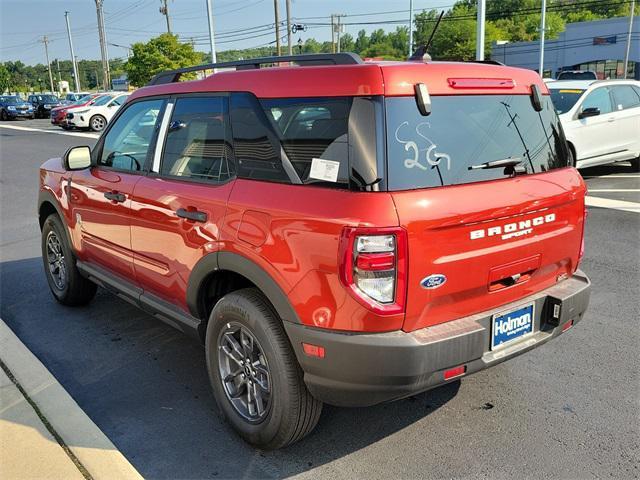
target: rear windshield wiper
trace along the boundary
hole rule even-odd
[[[512,166],[516,166],[522,163],[522,158],[507,158],[505,159],[495,160],[476,165],[472,165],[468,167],[468,170],[485,169],[507,167]]]

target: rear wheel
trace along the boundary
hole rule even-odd
[[[100,132],[101,131],[106,127],[107,123],[106,118],[101,115],[95,115],[90,118],[89,124],[90,128],[90,129],[96,132]]]
[[[630,161],[631,165],[633,171],[638,172],[640,172],[640,157],[637,157],[637,158]]]
[[[81,275],[76,266],[75,259],[67,240],[62,222],[57,215],[52,214],[45,221],[42,231],[42,255],[46,277],[51,291],[57,301],[65,305],[73,306],[87,304],[95,295],[98,286]]]
[[[322,403],[311,396],[304,383],[301,370],[277,315],[268,301],[257,289],[247,288],[225,295],[212,310],[206,334],[206,353],[207,367],[215,398],[221,413],[232,426],[247,442],[264,449],[277,449],[298,441],[310,432],[316,425],[322,409]]]

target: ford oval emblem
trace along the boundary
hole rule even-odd
[[[421,281],[421,286],[426,289],[433,289],[437,288],[441,286],[445,283],[447,279],[445,275],[441,274],[433,274],[428,276]]]

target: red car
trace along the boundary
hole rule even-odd
[[[188,68],[157,75],[149,86],[133,93],[93,147],[77,147],[41,166],[39,204],[43,259],[49,286],[57,301],[70,306],[90,302],[99,284],[204,343],[210,380],[220,411],[245,440],[262,448],[279,448],[299,440],[315,427],[324,403],[341,406],[366,406],[410,396],[508,360],[559,336],[582,319],[589,301],[590,282],[579,266],[583,253],[586,186],[574,166],[546,86],[534,71],[480,63],[364,62],[356,55],[340,53],[257,59],[214,65],[233,68],[196,81],[178,82],[182,74],[214,66]]]
[[[103,94],[97,93],[87,95],[76,101],[70,104],[58,107],[51,110],[50,118],[53,125],[59,125],[64,129],[68,129],[72,128],[66,123],[66,117],[68,110],[76,107],[80,107],[89,105],[93,103],[97,97]]]

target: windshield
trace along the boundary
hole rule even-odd
[[[110,102],[113,98],[113,95],[105,95],[98,98],[98,99],[94,101],[93,106],[101,106],[105,105]]]
[[[8,104],[13,104],[24,103],[24,102],[21,98],[13,96],[8,96],[10,97],[1,97],[1,101]]]
[[[43,99],[41,100],[47,103],[58,103],[59,101],[57,97],[50,95],[45,95],[39,98]]]
[[[583,72],[563,72],[558,75],[557,80],[593,80],[597,78],[595,74],[589,71]]]
[[[581,89],[550,89],[551,98],[558,114],[566,113],[568,111],[574,106],[585,90]]]
[[[401,190],[469,183],[511,177],[515,167],[479,168],[482,163],[502,160],[518,164],[518,168],[527,170],[520,173],[536,173],[567,166],[569,161],[564,136],[549,96],[543,96],[543,109],[540,113],[534,110],[530,97],[525,95],[432,96],[432,114],[423,117],[417,109],[415,97],[386,98],[387,127],[388,183],[389,190]]]

